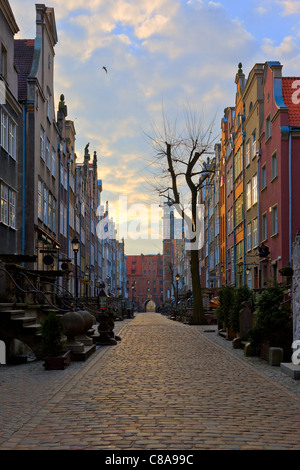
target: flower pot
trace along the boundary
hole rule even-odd
[[[44,358],[44,364],[45,370],[63,370],[70,364],[71,360],[71,353],[72,352],[68,351],[63,354],[59,356],[55,356],[51,357],[49,356]]]

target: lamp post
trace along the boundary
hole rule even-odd
[[[176,275],[176,311],[175,315],[177,316],[178,300],[178,285],[180,277],[178,273]]]
[[[80,247],[80,243],[76,236],[75,236],[73,240],[72,241],[72,246],[74,254],[75,275],[74,279],[75,287],[75,303],[77,309],[78,301],[78,289],[77,270],[77,255]]]
[[[85,292],[86,302],[88,299],[88,288],[89,278],[89,274],[90,273],[86,272],[84,277],[85,279]]]

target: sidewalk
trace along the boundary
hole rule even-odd
[[[65,371],[44,371],[41,362],[0,369],[0,394],[1,408],[0,449],[25,450],[60,450],[64,449],[109,450],[211,450],[232,449],[236,450],[259,449],[300,449],[299,385],[288,377],[279,377],[280,371],[266,364],[257,365],[253,358],[242,358],[239,351],[230,349],[230,344],[213,332],[207,332],[205,327],[184,325],[170,320],[159,314],[145,313],[116,324],[115,332],[123,339],[115,346],[102,347],[85,363],[72,363]],[[272,369],[271,373],[265,373],[263,367]]]

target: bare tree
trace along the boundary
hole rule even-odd
[[[169,204],[173,205],[181,218],[192,228],[189,239],[190,245],[190,259],[193,299],[193,324],[204,324],[205,320],[200,279],[199,240],[200,226],[204,221],[199,219],[198,208],[198,201],[199,191],[203,186],[210,172],[209,165],[209,155],[213,154],[214,146],[216,139],[213,134],[214,119],[209,125],[205,127],[203,116],[200,116],[187,105],[183,109],[183,118],[180,133],[177,129],[178,125],[177,120],[172,127],[163,112],[162,124],[159,128],[156,124],[152,124],[152,133],[148,136],[153,152],[151,164],[152,170],[152,177],[150,184],[159,196],[167,199]],[[191,208],[189,216],[186,212],[185,208],[187,204]]]

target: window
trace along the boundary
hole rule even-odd
[[[1,44],[1,54],[0,61],[1,59],[0,68],[0,72],[3,77],[6,78],[7,74],[7,51],[3,44]]]
[[[251,205],[252,200],[251,193],[251,181],[249,181],[246,186],[246,204],[247,202],[246,207],[248,211],[250,209],[252,204]]]
[[[51,168],[51,148],[49,139],[47,137],[46,142],[46,164],[48,169],[50,170]]]
[[[9,191],[9,226],[13,228],[16,228],[16,194],[14,191],[10,190]]]
[[[267,239],[267,215],[266,213],[262,215],[262,239],[263,241]]]
[[[237,244],[236,247],[236,261],[238,262],[242,261],[243,255],[243,251],[244,245],[243,240]]]
[[[56,153],[53,147],[52,148],[52,176],[55,177],[56,175]]]
[[[241,148],[239,148],[239,149],[235,156],[234,160],[234,164],[235,178],[237,178],[241,173],[243,168],[242,163],[242,155]]]
[[[272,180],[277,177],[277,152],[276,152],[272,155],[271,160],[271,176]]]
[[[1,111],[1,145],[12,158],[16,160],[16,124],[12,118],[8,114],[2,106]]]
[[[256,132],[254,129],[254,132],[252,134],[252,160],[256,155]]]
[[[8,187],[4,184],[2,182],[1,187],[1,222],[4,224],[8,225]]]
[[[277,205],[276,205],[272,207],[272,235],[274,235],[278,233],[278,209]]]
[[[249,289],[252,289],[252,269],[249,269],[247,273],[246,272],[247,278],[247,285]]]
[[[265,189],[267,185],[267,178],[266,169],[266,165],[265,163],[262,167],[261,172],[261,185],[262,189]]]
[[[232,247],[231,250],[231,279],[233,280],[235,277],[235,254],[234,247]]]
[[[52,230],[55,234],[56,232],[56,201],[54,197],[53,196],[52,203]]]
[[[270,114],[266,119],[266,140],[268,140],[271,136],[271,125]]]
[[[42,126],[41,125],[40,132],[40,157],[41,157],[44,162],[45,160],[45,132]]]
[[[235,222],[234,220],[235,226],[236,226],[240,224],[242,222],[243,218],[243,197],[241,194],[235,202]]]
[[[16,126],[15,122],[11,119],[9,119],[9,144],[8,151],[12,158],[16,160]]]
[[[48,196],[49,192],[46,186],[44,184],[43,193],[43,214],[44,216],[43,221],[45,225],[48,225]]]
[[[51,94],[49,88],[47,88],[47,117],[51,123]]]
[[[3,183],[1,183],[1,222],[6,225],[10,226],[12,228],[16,229],[16,192],[11,189]]]
[[[246,144],[246,166],[249,166],[250,164],[250,140],[248,140]]]
[[[252,222],[252,236],[253,248],[254,248],[258,246],[258,220],[256,217]]]
[[[39,178],[38,183],[38,218],[41,220],[43,220],[43,184],[41,180]]]
[[[1,111],[1,145],[8,153],[8,131],[9,127],[8,120],[8,115],[2,106]]]
[[[52,230],[53,216],[52,217],[53,198],[52,194],[49,192],[48,209],[48,226],[50,230]]]
[[[257,174],[255,174],[252,179],[252,203],[253,205],[257,203],[258,201],[257,181]]]
[[[54,232],[56,231],[56,202],[54,197],[51,193],[49,190],[48,207],[48,228]]]
[[[247,224],[247,251],[250,251],[252,248],[252,226],[251,222]]]

